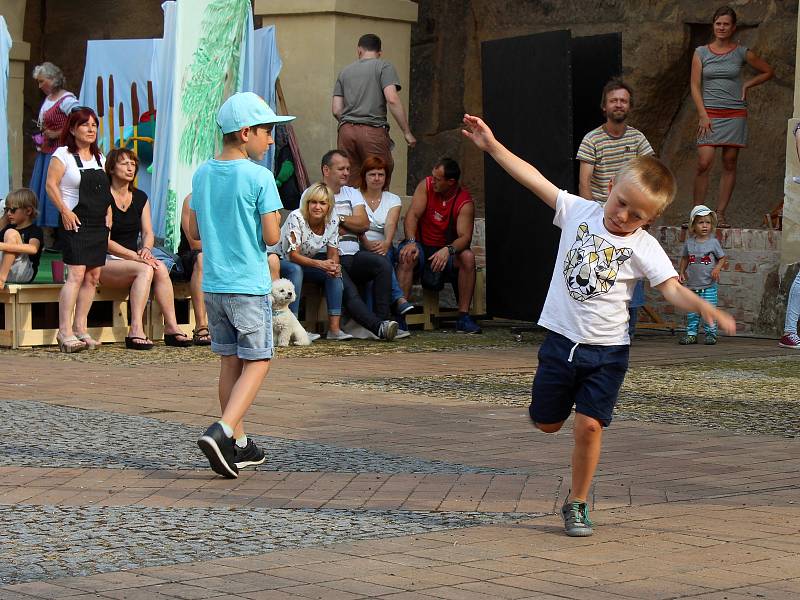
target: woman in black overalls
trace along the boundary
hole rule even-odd
[[[104,159],[97,145],[97,117],[91,109],[82,107],[72,112],[62,133],[61,145],[53,155],[48,171],[47,188],[49,196],[61,214],[62,229],[60,237],[64,261],[69,267],[69,275],[59,296],[59,329],[57,339],[61,352],[75,352],[96,347],[101,344],[89,336],[87,329],[87,316],[95,295],[101,267],[105,264],[111,220],[112,197],[108,178],[103,169]]]

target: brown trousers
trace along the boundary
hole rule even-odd
[[[350,162],[350,176],[348,185],[359,188],[361,165],[368,156],[379,156],[386,164],[386,186],[388,190],[391,179],[394,163],[391,152],[391,142],[387,128],[359,124],[343,123],[338,131],[337,147],[348,154]]]

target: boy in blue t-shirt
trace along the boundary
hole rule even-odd
[[[280,232],[278,210],[283,207],[271,171],[249,160],[261,160],[273,141],[271,135],[273,125],[295,119],[289,116],[277,116],[262,98],[251,92],[233,94],[221,107],[216,118],[223,134],[223,148],[221,154],[201,165],[193,176],[189,226],[192,237],[202,240],[204,259],[203,288],[212,342],[211,350],[221,356],[219,397],[222,413],[221,419],[210,426],[197,442],[215,472],[227,478],[237,478],[239,468],[264,463],[264,452],[245,436],[242,421],[266,375],[273,355],[271,302],[270,298],[271,284],[267,262],[266,246],[278,243]]]

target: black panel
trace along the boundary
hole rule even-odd
[[[574,134],[573,143],[573,157],[577,154],[577,150],[584,135],[604,122],[605,120],[600,107],[601,96],[604,85],[612,78],[622,73],[622,37],[621,32],[601,35],[573,38],[571,46],[572,52],[572,89]],[[577,164],[574,170],[575,176],[570,190],[577,194],[579,170]]]
[[[562,188],[570,188],[573,180],[572,110],[570,64],[570,34],[567,30],[532,35],[482,43],[483,102],[484,118],[502,143],[535,166],[556,185]],[[552,272],[560,231],[552,224],[553,210],[506,174],[489,156],[485,157],[487,292],[488,311],[492,316],[533,321],[537,320],[544,302]]]

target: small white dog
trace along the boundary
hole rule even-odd
[[[306,331],[292,312],[288,307],[296,298],[295,286],[287,279],[279,279],[272,282],[272,289],[271,293],[273,300],[272,308],[273,314],[273,333],[275,346],[288,346],[292,343],[303,346],[310,345],[311,341]]]

